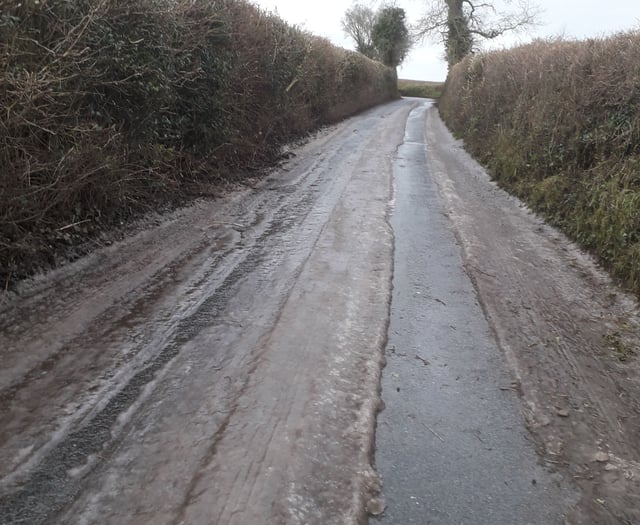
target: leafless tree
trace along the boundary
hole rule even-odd
[[[376,21],[376,14],[372,8],[366,5],[360,4],[355,4],[346,11],[344,16],[341,21],[341,25],[344,32],[353,39],[356,45],[356,50],[361,53],[370,58],[376,58],[376,51],[371,38],[373,27]]]
[[[493,39],[509,32],[517,31],[536,24],[541,10],[528,0],[502,0],[505,9],[498,9],[495,1],[473,0],[429,0],[427,10],[415,27],[415,37],[419,39],[429,35],[437,35],[441,37],[445,47],[447,60],[450,67],[472,52],[480,40]]]

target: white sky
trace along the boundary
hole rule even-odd
[[[519,43],[525,43],[537,37],[543,38],[561,36],[568,38],[580,38],[603,36],[624,30],[640,29],[640,0],[543,0],[534,0],[543,11],[540,17],[540,25],[520,35],[507,37],[490,45],[495,46],[509,46]],[[255,4],[278,13],[282,18],[315,34],[329,38],[334,44],[347,48],[353,48],[353,44],[343,33],[340,26],[340,21],[345,12],[353,3],[349,0],[250,0]],[[447,72],[446,64],[443,60],[443,47],[436,42],[427,41],[412,50],[410,55],[399,69],[400,78],[423,80],[444,80]],[[424,5],[428,5],[429,0],[397,0],[396,5],[405,8],[409,23],[415,22],[419,17]],[[504,4],[504,0],[496,0],[496,6]],[[361,0],[360,3],[367,3],[367,0]]]

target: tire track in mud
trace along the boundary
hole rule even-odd
[[[5,472],[0,499],[0,513],[3,523],[40,523],[64,509],[82,489],[85,476],[107,459],[128,425],[120,419],[151,395],[150,389],[185,346],[204,329],[227,322],[221,317],[226,305],[240,282],[250,274],[262,273],[267,280],[273,269],[283,265],[286,259],[298,269],[281,286],[277,303],[281,305],[301,267],[301,258],[319,236],[323,225],[341,194],[347,181],[327,179],[328,167],[338,158],[357,159],[375,127],[364,125],[366,133],[356,136],[348,122],[329,138],[339,146],[316,154],[303,170],[303,175],[283,183],[274,177],[261,186],[266,197],[249,199],[246,208],[259,203],[255,223],[247,228],[235,246],[230,246],[222,256],[210,247],[209,239],[204,238],[188,252],[180,255],[108,307],[86,325],[85,331],[66,341],[19,382],[4,389],[0,409],[6,414],[21,392],[32,392],[45,369],[53,376],[69,356],[83,349],[103,348],[118,334],[128,331],[128,359],[96,367],[95,375],[101,377],[106,384],[97,395],[90,397],[72,413],[62,436],[46,436],[50,440],[39,448],[40,454],[32,453],[33,462],[16,475],[18,483],[8,483]],[[182,307],[179,316],[162,311],[158,319],[158,302],[176,291],[180,293],[178,301],[186,301],[189,306]],[[187,286],[179,280],[168,287],[166,281],[188,262],[197,267],[197,278]],[[370,112],[366,118],[379,120],[379,113],[396,111],[398,107],[391,104],[387,109]],[[103,278],[99,266],[83,271]],[[240,383],[232,386],[232,397],[243,391]],[[247,355],[245,367],[257,356]],[[223,364],[230,356],[217,356]],[[227,222],[242,222],[237,217]],[[41,292],[46,302],[47,289]],[[109,287],[108,278],[101,286]],[[36,399],[42,399],[42,389]]]
[[[0,499],[0,515],[12,522],[24,521],[34,524],[43,510],[41,502],[44,498],[48,514],[58,512],[79,489],[69,475],[69,471],[85,466],[90,455],[107,452],[105,445],[114,440],[111,431],[120,415],[127,411],[140,396],[144,387],[156,378],[157,374],[179,353],[181,348],[205,327],[209,326],[223,306],[234,285],[245,275],[258,267],[266,255],[263,247],[250,251],[242,262],[237,265],[212,295],[207,298],[191,315],[179,321],[176,329],[163,349],[127,382],[125,386],[112,397],[104,408],[79,430],[73,432],[54,448],[38,466],[37,471],[29,476],[28,481],[22,485],[17,493]],[[56,504],[46,500],[55,494]]]
[[[119,417],[139,398],[143,388],[155,378],[157,373],[167,365],[192,338],[215,319],[237,283],[242,277],[258,268],[268,255],[262,243],[276,232],[282,233],[293,226],[284,221],[289,215],[289,209],[281,209],[274,217],[270,227],[257,239],[256,245],[223,281],[221,285],[194,312],[179,322],[168,342],[158,354],[148,362],[143,369],[136,373],[96,416],[80,429],[70,434],[61,444],[54,448],[15,495],[0,499],[0,514],[11,522],[20,520],[33,523],[42,510],[40,502],[45,495],[58,493],[59,505],[48,505],[48,511],[54,513],[61,509],[66,501],[78,490],[71,481],[67,472],[85,465],[90,455],[105,452],[105,444],[112,441],[111,430]],[[300,202],[304,207],[309,205],[314,197],[307,196]],[[69,486],[64,493],[60,494],[60,485]],[[147,302],[145,297],[140,302]],[[14,513],[7,509],[15,509]]]
[[[375,399],[385,325],[378,322],[386,318],[388,305],[379,299],[389,292],[390,261],[383,252],[371,258],[371,250],[390,250],[390,232],[384,216],[384,229],[380,232],[381,214],[390,189],[379,183],[389,180],[389,170],[376,169],[377,189],[365,191],[367,167],[373,160],[363,158],[359,172],[350,176],[352,189],[346,190],[310,259],[305,262],[301,276],[288,299],[274,328],[265,338],[263,357],[238,401],[242,408],[233,413],[232,422],[212,453],[204,457],[174,523],[197,523],[209,520],[220,523],[354,523],[362,520],[372,474],[362,469],[369,464],[373,435],[372,428],[363,432],[358,424],[372,423],[374,412],[370,395]],[[374,277],[371,265],[378,267],[379,275]],[[364,226],[368,223],[375,224],[375,231]],[[367,216],[366,208],[374,210]]]

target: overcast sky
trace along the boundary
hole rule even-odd
[[[540,25],[520,35],[508,37],[491,45],[506,46],[527,42],[536,37],[554,37],[563,35],[568,38],[579,38],[603,36],[624,30],[640,29],[640,0],[537,0],[537,4],[543,11],[540,17]],[[340,20],[352,2],[348,0],[251,0],[255,4],[270,10],[276,10],[281,17],[291,23],[301,26],[315,34],[327,37],[336,44],[348,48],[353,48],[353,44],[343,33],[340,27]],[[414,49],[399,70],[400,78],[427,80],[444,80],[447,70],[445,62],[442,60],[443,52],[442,46],[428,40]],[[409,22],[416,22],[424,6],[429,4],[429,0],[397,0],[396,4],[406,10]],[[504,5],[504,0],[496,0],[495,5]],[[361,0],[362,4],[368,0]]]

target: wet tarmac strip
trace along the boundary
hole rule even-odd
[[[550,473],[539,465],[533,443],[529,441],[517,396],[517,384],[513,383],[464,267],[460,249],[427,164],[424,135],[426,104],[413,110],[408,120],[403,144],[399,147],[394,164],[395,195],[391,219],[395,240],[393,291],[388,343],[382,385],[385,408],[378,417],[375,462],[383,481],[386,511],[373,521],[384,525],[435,524],[562,524],[564,511],[575,499],[575,494],[565,486],[560,475]]]

